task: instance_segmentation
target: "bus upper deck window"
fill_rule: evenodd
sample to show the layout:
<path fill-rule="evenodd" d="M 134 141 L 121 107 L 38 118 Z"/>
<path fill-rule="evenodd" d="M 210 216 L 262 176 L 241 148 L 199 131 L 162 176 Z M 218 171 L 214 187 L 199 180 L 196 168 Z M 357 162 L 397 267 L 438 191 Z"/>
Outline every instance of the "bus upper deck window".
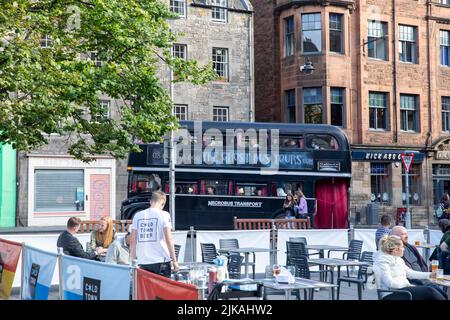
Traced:
<path fill-rule="evenodd" d="M 320 150 L 337 150 L 339 149 L 339 145 L 337 141 L 333 136 L 327 135 L 310 135 L 308 138 L 307 143 L 307 147 L 311 149 Z"/>

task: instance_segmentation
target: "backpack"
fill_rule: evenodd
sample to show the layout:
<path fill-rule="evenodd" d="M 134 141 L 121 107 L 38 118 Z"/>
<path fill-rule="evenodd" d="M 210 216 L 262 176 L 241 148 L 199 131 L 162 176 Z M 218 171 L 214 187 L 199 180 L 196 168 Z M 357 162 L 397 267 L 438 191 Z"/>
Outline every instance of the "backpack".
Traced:
<path fill-rule="evenodd" d="M 438 219 L 442 217 L 444 213 L 443 207 L 444 206 L 440 205 L 435 209 L 435 215 L 437 219 L 438 217 Z"/>

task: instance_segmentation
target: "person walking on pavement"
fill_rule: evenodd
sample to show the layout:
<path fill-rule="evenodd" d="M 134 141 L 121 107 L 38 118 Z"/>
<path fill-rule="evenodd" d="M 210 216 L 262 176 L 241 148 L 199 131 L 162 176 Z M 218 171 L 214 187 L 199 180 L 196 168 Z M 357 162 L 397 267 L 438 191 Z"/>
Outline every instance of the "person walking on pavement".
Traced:
<path fill-rule="evenodd" d="M 137 258 L 137 262 L 139 267 L 145 270 L 170 278 L 171 272 L 171 263 L 172 261 L 174 273 L 179 270 L 172 237 L 172 226 L 170 216 L 168 212 L 162 210 L 166 202 L 166 194 L 161 191 L 154 191 L 150 201 L 150 208 L 139 212 L 133 217 L 131 238 L 130 239 L 130 251 L 131 261 Z"/>

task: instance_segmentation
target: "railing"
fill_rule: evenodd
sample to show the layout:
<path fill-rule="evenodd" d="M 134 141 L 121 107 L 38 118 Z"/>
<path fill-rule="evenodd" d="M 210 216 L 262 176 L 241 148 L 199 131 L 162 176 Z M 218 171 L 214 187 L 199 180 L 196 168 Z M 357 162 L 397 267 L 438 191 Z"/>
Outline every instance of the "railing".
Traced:
<path fill-rule="evenodd" d="M 250 230 L 271 229 L 273 224 L 277 229 L 310 229 L 310 218 L 308 217 L 305 219 L 239 219 L 236 217 L 234 217 L 233 222 L 235 230 Z"/>
<path fill-rule="evenodd" d="M 80 228 L 78 232 L 79 233 L 89 233 L 95 230 L 96 230 L 96 225 L 97 225 L 99 221 L 97 220 L 84 220 L 86 221 L 81 221 Z M 132 220 L 113 220 L 113 224 L 116 232 L 119 233 L 124 233 L 128 231 L 127 229 L 130 224 L 132 224 Z"/>

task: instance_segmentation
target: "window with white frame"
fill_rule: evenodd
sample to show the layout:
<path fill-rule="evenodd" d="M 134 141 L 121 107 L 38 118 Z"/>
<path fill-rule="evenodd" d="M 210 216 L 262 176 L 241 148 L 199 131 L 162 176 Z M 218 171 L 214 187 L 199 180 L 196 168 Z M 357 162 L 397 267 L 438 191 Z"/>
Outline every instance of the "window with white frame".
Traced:
<path fill-rule="evenodd" d="M 331 125 L 339 126 L 343 126 L 344 103 L 344 95 L 345 91 L 344 88 L 331 88 L 330 92 L 331 94 Z"/>
<path fill-rule="evenodd" d="M 293 90 L 289 90 L 285 91 L 285 106 L 286 122 L 289 123 L 295 123 L 296 121 L 296 114 L 295 93 L 295 89 L 291 89 Z"/>
<path fill-rule="evenodd" d="M 446 66 L 449 67 L 450 65 L 450 31 L 446 30 L 441 30 L 440 33 L 440 58 L 441 56 L 440 62 L 442 66 Z"/>
<path fill-rule="evenodd" d="M 224 122 L 230 121 L 229 120 L 229 108 L 227 107 L 213 107 L 213 121 Z"/>
<path fill-rule="evenodd" d="M 441 98 L 442 110 L 442 130 L 445 131 L 450 132 L 450 97 L 443 97 Z"/>
<path fill-rule="evenodd" d="M 174 44 L 172 50 L 173 56 L 182 59 L 187 60 L 187 45 L 183 44 Z"/>
<path fill-rule="evenodd" d="M 182 121 L 183 120 L 188 120 L 187 113 L 187 105 L 175 104 L 174 107 L 174 114 L 178 120 Z"/>
<path fill-rule="evenodd" d="M 387 93 L 377 92 L 369 92 L 369 129 L 379 129 L 388 130 L 388 104 Z"/>
<path fill-rule="evenodd" d="M 213 48 L 212 52 L 213 68 L 216 72 L 221 80 L 227 80 L 228 82 L 228 49 L 222 48 Z"/>
<path fill-rule="evenodd" d="M 402 166 L 402 201 L 403 205 L 406 205 L 406 197 L 409 196 L 409 204 L 414 205 L 420 205 L 421 201 L 421 175 L 420 164 L 411 164 L 411 166 L 408 174 L 409 186 L 409 195 L 406 194 L 406 175 L 404 166 Z"/>
<path fill-rule="evenodd" d="M 417 45 L 416 41 L 417 37 L 417 28 L 413 26 L 399 25 L 399 60 L 403 62 L 417 63 Z"/>
<path fill-rule="evenodd" d="M 302 14 L 302 53 L 314 53 L 321 52 L 322 48 L 322 36 L 321 13 L 312 13 L 308 14 Z"/>
<path fill-rule="evenodd" d="M 321 124 L 322 122 L 322 87 L 317 87 L 313 88 L 303 88 L 303 99 L 304 119 L 304 123 Z"/>
<path fill-rule="evenodd" d="M 41 38 L 40 43 L 40 47 L 43 48 L 51 48 L 52 46 L 52 40 L 49 35 L 45 35 Z"/>
<path fill-rule="evenodd" d="M 98 112 L 92 116 L 93 121 L 96 122 L 100 122 L 110 118 L 111 116 L 111 101 L 109 100 L 99 100 L 99 105 Z"/>
<path fill-rule="evenodd" d="M 383 60 L 387 60 L 387 43 L 386 39 L 387 35 L 387 23 L 379 21 L 372 20 L 368 20 L 368 38 L 367 42 L 368 50 L 368 57 Z"/>
<path fill-rule="evenodd" d="M 65 170 L 53 169 L 36 169 L 34 172 L 34 189 L 35 193 L 34 202 L 34 212 L 65 212 L 84 211 L 84 170 L 70 169 Z"/>
<path fill-rule="evenodd" d="M 342 20 L 343 22 L 343 16 L 342 14 L 330 13 L 329 18 L 329 27 L 330 47 L 330 51 L 332 52 L 339 53 L 343 53 L 343 25 Z"/>
<path fill-rule="evenodd" d="M 400 94 L 400 105 L 401 127 L 401 131 L 418 131 L 418 95 L 414 95 Z"/>
<path fill-rule="evenodd" d="M 443 4 L 450 5 L 450 0 L 440 0 L 440 3 Z"/>
<path fill-rule="evenodd" d="M 294 55 L 295 51 L 294 32 L 294 18 L 295 17 L 291 16 L 284 19 L 284 23 L 285 35 L 284 39 L 285 41 L 285 57 L 289 56 Z"/>
<path fill-rule="evenodd" d="M 227 22 L 227 16 L 228 12 L 227 7 L 227 0 L 211 0 L 212 12 L 212 20 L 215 21 L 223 22 Z"/>
<path fill-rule="evenodd" d="M 186 17 L 186 0 L 170 0 L 170 11 L 177 14 L 181 17 Z"/>

